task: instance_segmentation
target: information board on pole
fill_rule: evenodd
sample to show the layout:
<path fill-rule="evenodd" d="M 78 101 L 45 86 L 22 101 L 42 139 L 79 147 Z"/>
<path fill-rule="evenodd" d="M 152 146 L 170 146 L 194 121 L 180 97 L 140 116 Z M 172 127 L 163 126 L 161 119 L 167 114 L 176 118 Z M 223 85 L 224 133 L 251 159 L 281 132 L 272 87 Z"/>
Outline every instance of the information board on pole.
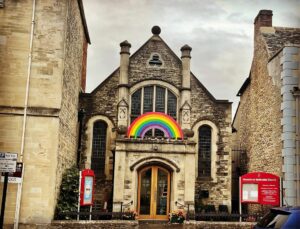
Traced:
<path fill-rule="evenodd" d="M 81 175 L 81 179 L 80 198 L 80 206 L 88 206 L 93 205 L 94 184 L 95 177 L 94 172 L 95 171 L 88 169 L 84 169 L 86 170 L 82 170 Z"/>
<path fill-rule="evenodd" d="M 14 184 L 21 183 L 22 181 L 23 165 L 23 163 L 17 162 L 16 165 L 16 170 L 17 171 L 8 173 L 8 183 L 16 183 Z M 4 176 L 2 172 L 1 178 L 1 182 L 4 182 Z"/>
<path fill-rule="evenodd" d="M 4 172 L 11 173 L 16 171 L 17 155 L 18 157 L 17 153 L 1 152 L 0 153 L 0 172 Z"/>
<path fill-rule="evenodd" d="M 241 203 L 256 203 L 265 205 L 280 206 L 280 178 L 273 174 L 262 172 L 252 172 L 254 173 L 249 173 L 242 176 L 241 175 L 240 189 Z"/>

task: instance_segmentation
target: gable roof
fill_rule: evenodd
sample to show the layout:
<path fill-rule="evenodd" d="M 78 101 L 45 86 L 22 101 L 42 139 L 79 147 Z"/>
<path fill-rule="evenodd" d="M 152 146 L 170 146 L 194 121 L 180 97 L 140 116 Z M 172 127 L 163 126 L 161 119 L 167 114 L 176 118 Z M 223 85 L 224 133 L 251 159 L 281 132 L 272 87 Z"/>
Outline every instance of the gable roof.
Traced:
<path fill-rule="evenodd" d="M 160 39 L 174 58 L 179 62 L 177 63 L 182 63 L 181 59 L 175 54 L 175 53 L 167 44 L 159 35 L 153 35 L 138 49 L 129 57 L 129 59 L 133 59 L 140 51 L 141 50 L 153 39 Z M 214 97 L 207 89 L 191 71 L 191 77 L 194 77 L 196 80 L 199 86 L 208 96 L 211 99 L 215 102 L 218 103 L 227 103 L 231 104 L 232 102 L 227 101 L 229 100 L 219 100 Z M 101 83 L 90 93 L 93 94 L 103 85 L 118 71 L 119 71 L 119 67 L 114 71 Z"/>
<path fill-rule="evenodd" d="M 272 56 L 276 54 L 284 45 L 291 44 L 300 44 L 300 28 L 279 27 L 271 27 L 273 28 L 272 32 L 267 30 L 264 30 L 264 28 L 261 29 L 261 33 L 266 43 L 269 55 Z"/>

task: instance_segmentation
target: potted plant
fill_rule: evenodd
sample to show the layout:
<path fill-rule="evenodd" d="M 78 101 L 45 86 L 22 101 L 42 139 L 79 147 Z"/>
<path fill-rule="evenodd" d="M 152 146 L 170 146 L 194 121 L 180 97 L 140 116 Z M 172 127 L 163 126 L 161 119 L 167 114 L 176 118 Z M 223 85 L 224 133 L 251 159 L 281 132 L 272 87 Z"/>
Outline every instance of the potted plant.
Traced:
<path fill-rule="evenodd" d="M 175 211 L 174 211 L 169 214 L 171 216 L 169 217 L 170 223 L 177 223 L 181 224 L 183 223 L 185 219 L 184 212 L 181 210 L 177 210 Z"/>

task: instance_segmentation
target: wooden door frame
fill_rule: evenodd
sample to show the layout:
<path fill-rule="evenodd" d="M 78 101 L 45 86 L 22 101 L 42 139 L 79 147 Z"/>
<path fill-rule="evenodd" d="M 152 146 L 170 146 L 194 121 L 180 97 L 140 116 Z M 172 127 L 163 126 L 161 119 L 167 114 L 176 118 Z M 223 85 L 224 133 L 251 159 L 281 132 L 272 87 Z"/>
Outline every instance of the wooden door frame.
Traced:
<path fill-rule="evenodd" d="M 157 165 L 152 165 L 144 167 L 141 170 L 137 171 L 138 175 L 138 191 L 137 200 L 138 206 L 137 211 L 139 215 L 139 219 L 152 219 L 161 220 L 168 219 L 168 217 L 170 210 L 170 206 L 171 186 L 171 172 L 165 168 L 161 166 Z M 158 173 L 158 169 L 162 170 L 168 174 L 168 189 L 167 194 L 168 192 L 167 199 L 167 211 L 166 215 L 158 215 L 156 214 L 157 200 L 157 185 Z M 150 214 L 148 215 L 141 215 L 139 214 L 140 210 L 140 201 L 141 181 L 141 176 L 144 171 L 150 169 L 151 169 L 151 188 L 150 209 Z"/>

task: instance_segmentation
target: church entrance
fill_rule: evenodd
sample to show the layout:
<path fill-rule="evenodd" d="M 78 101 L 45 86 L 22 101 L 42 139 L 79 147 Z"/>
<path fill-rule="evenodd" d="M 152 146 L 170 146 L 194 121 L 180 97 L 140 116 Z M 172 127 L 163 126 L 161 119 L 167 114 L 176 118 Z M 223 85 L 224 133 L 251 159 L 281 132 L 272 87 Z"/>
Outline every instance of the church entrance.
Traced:
<path fill-rule="evenodd" d="M 168 217 L 170 206 L 170 172 L 167 170 L 159 166 L 148 166 L 139 171 L 138 176 L 138 207 L 139 219 L 162 219 L 160 220 L 168 219 Z"/>

